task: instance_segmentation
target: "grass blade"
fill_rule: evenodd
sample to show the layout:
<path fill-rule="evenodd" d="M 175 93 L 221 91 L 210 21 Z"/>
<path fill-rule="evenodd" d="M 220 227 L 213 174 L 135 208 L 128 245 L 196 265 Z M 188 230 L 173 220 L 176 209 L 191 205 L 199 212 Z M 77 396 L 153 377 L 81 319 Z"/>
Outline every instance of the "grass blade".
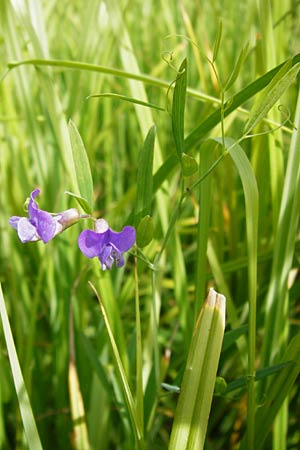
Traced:
<path fill-rule="evenodd" d="M 89 206 L 88 210 L 86 210 L 87 213 L 91 213 L 93 209 L 93 183 L 90 166 L 86 150 L 81 137 L 78 130 L 76 126 L 71 119 L 69 122 L 69 130 L 72 149 L 74 163 L 79 191 L 81 197 L 86 200 Z"/>
<path fill-rule="evenodd" d="M 0 312 L 6 345 L 16 392 L 26 437 L 29 450 L 42 450 L 42 445 L 40 441 L 39 435 L 26 388 L 19 363 L 11 330 L 3 296 L 1 284 L 0 285 Z"/>
<path fill-rule="evenodd" d="M 249 326 L 248 349 L 248 373 L 249 377 L 248 392 L 248 411 L 247 422 L 248 444 L 249 450 L 254 448 L 253 444 L 254 440 L 255 426 L 255 371 L 256 332 L 256 305 L 257 283 L 257 256 L 258 234 L 258 190 L 256 181 L 252 167 L 242 148 L 236 144 L 229 152 L 237 168 L 242 182 L 245 200 L 246 212 L 247 251 L 248 255 L 248 290 L 249 312 Z M 225 138 L 226 146 L 232 144 L 232 140 Z"/>
<path fill-rule="evenodd" d="M 89 283 L 99 302 L 100 307 L 101 311 L 105 324 L 108 334 L 111 346 L 116 370 L 120 378 L 120 379 L 125 401 L 128 411 L 129 416 L 131 420 L 131 424 L 138 444 L 140 449 L 144 449 L 144 437 L 142 428 L 137 415 L 134 401 L 123 366 L 115 339 L 112 332 L 107 314 L 103 304 L 100 298 L 96 289 L 90 281 Z"/>

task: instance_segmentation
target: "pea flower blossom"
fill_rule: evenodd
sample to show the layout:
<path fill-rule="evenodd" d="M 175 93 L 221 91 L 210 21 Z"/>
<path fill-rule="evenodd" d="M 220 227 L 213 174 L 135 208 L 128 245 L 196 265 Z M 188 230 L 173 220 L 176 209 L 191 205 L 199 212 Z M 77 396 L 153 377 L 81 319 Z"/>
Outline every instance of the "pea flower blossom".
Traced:
<path fill-rule="evenodd" d="M 69 209 L 59 213 L 50 214 L 49 212 L 40 209 L 35 201 L 36 196 L 40 193 L 40 189 L 36 189 L 31 192 L 30 199 L 28 205 L 28 213 L 29 217 L 12 216 L 9 220 L 9 224 L 17 231 L 18 236 L 22 243 L 31 242 L 41 240 L 45 243 L 48 242 L 65 229 L 80 219 L 80 214 L 78 210 L 74 208 Z"/>
<path fill-rule="evenodd" d="M 85 230 L 79 235 L 78 242 L 79 247 L 82 253 L 89 258 L 98 257 L 100 261 L 102 270 L 111 269 L 115 260 L 116 263 L 116 267 L 122 267 L 124 263 L 123 253 L 128 251 L 133 245 L 136 239 L 136 233 L 134 227 L 130 226 L 125 226 L 120 233 L 112 230 L 104 219 L 99 219 L 95 221 L 95 231 L 91 230 Z"/>

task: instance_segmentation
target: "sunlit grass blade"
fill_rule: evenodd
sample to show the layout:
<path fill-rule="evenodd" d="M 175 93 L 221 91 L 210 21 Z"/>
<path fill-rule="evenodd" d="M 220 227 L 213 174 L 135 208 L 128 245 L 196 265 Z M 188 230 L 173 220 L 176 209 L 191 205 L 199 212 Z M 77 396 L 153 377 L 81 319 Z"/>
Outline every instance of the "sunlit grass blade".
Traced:
<path fill-rule="evenodd" d="M 144 434 L 136 412 L 136 407 L 134 401 L 127 378 L 124 369 L 116 343 L 110 324 L 106 311 L 96 289 L 90 281 L 89 283 L 98 300 L 109 338 L 111 346 L 115 369 L 120 379 L 121 385 L 128 414 L 130 418 L 133 431 L 137 441 L 138 448 L 142 450 L 144 447 Z"/>
<path fill-rule="evenodd" d="M 82 396 L 76 363 L 74 334 L 73 311 L 73 305 L 71 302 L 69 314 L 69 357 L 68 378 L 68 382 L 70 399 L 71 413 L 73 424 L 73 430 L 74 446 L 76 450 L 89 450 L 90 448 L 88 437 L 84 404 Z"/>
<path fill-rule="evenodd" d="M 43 448 L 40 439 L 27 391 L 21 370 L 13 338 L 7 313 L 1 285 L 0 283 L 0 312 L 6 345 L 16 392 L 21 415 L 25 433 L 28 447 L 31 450 L 42 450 Z"/>
<path fill-rule="evenodd" d="M 76 126 L 72 120 L 69 121 L 69 130 L 71 143 L 72 147 L 73 157 L 79 191 L 81 197 L 86 200 L 90 208 L 85 212 L 91 213 L 93 206 L 93 183 L 90 165 L 85 147 L 83 143 L 82 139 Z"/>
<path fill-rule="evenodd" d="M 185 370 L 180 394 L 174 420 L 169 446 L 169 450 L 184 450 L 203 449 L 213 394 L 225 325 L 225 297 L 211 289 L 199 315 L 194 331 Z"/>

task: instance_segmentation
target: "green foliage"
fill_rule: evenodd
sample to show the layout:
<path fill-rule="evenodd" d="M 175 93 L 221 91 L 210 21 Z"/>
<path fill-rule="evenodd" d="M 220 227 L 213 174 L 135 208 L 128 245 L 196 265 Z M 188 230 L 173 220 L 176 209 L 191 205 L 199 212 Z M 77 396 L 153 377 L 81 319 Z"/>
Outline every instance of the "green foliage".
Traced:
<path fill-rule="evenodd" d="M 207 447 L 215 450 L 252 449 L 285 450 L 299 447 L 299 295 L 299 223 L 300 195 L 299 4 L 285 1 L 205 2 L 164 2 L 76 0 L 72 2 L 35 0 L 31 2 L 6 0 L 0 2 L 0 91 L 1 191 L 0 279 L 2 285 L 0 335 L 0 450 L 89 448 L 95 450 L 165 449 L 172 446 L 170 439 L 195 425 Z M 23 203 L 34 188 L 41 188 L 41 208 L 54 213 L 74 207 L 75 200 L 85 212 L 80 220 L 46 245 L 41 242 L 22 244 L 8 222 L 10 215 L 24 216 Z M 137 229 L 137 245 L 125 256 L 125 267 L 103 272 L 97 259 L 89 260 L 80 253 L 77 243 L 79 232 L 92 226 L 92 218 L 104 218 L 115 231 L 132 223 Z M 226 328 L 220 356 L 215 351 L 211 360 L 201 345 L 207 335 L 194 325 L 211 286 L 226 297 Z M 202 367 L 191 380 L 185 369 L 194 349 L 195 365 L 202 351 Z M 210 362 L 214 363 L 214 371 L 207 377 Z"/>
<path fill-rule="evenodd" d="M 176 149 L 179 160 L 180 160 L 184 149 L 184 122 L 185 102 L 186 98 L 187 76 L 187 60 L 185 59 L 180 66 L 175 83 L 173 95 L 172 114 L 172 126 L 175 144 Z"/>
<path fill-rule="evenodd" d="M 93 184 L 90 165 L 88 159 L 86 151 L 81 137 L 77 128 L 75 124 L 70 120 L 69 125 L 70 138 L 72 147 L 74 164 L 78 187 L 81 198 L 86 201 L 88 207 L 84 204 L 86 213 L 90 213 L 93 209 Z"/>

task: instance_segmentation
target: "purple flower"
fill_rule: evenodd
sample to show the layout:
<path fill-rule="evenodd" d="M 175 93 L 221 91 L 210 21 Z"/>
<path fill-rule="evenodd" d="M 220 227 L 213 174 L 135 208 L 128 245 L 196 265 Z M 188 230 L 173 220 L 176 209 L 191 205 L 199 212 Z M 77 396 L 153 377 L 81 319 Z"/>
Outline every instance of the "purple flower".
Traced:
<path fill-rule="evenodd" d="M 31 193 L 28 205 L 28 212 L 29 218 L 16 216 L 12 216 L 9 220 L 9 224 L 16 230 L 21 241 L 23 243 L 41 240 L 45 243 L 49 242 L 54 237 L 68 227 L 79 220 L 80 216 L 79 211 L 74 208 L 59 213 L 51 214 L 48 212 L 40 210 L 34 199 L 40 193 L 40 189 L 36 189 Z"/>
<path fill-rule="evenodd" d="M 122 267 L 124 263 L 123 253 L 129 250 L 134 244 L 136 237 L 135 229 L 131 226 L 125 226 L 121 232 L 116 232 L 109 228 L 108 223 L 103 219 L 98 219 L 95 223 L 95 231 L 89 230 L 84 230 L 80 235 L 78 239 L 78 245 L 83 254 L 89 258 L 98 257 L 101 263 L 102 270 L 111 269 L 111 268 L 115 260 L 117 267 Z"/>

